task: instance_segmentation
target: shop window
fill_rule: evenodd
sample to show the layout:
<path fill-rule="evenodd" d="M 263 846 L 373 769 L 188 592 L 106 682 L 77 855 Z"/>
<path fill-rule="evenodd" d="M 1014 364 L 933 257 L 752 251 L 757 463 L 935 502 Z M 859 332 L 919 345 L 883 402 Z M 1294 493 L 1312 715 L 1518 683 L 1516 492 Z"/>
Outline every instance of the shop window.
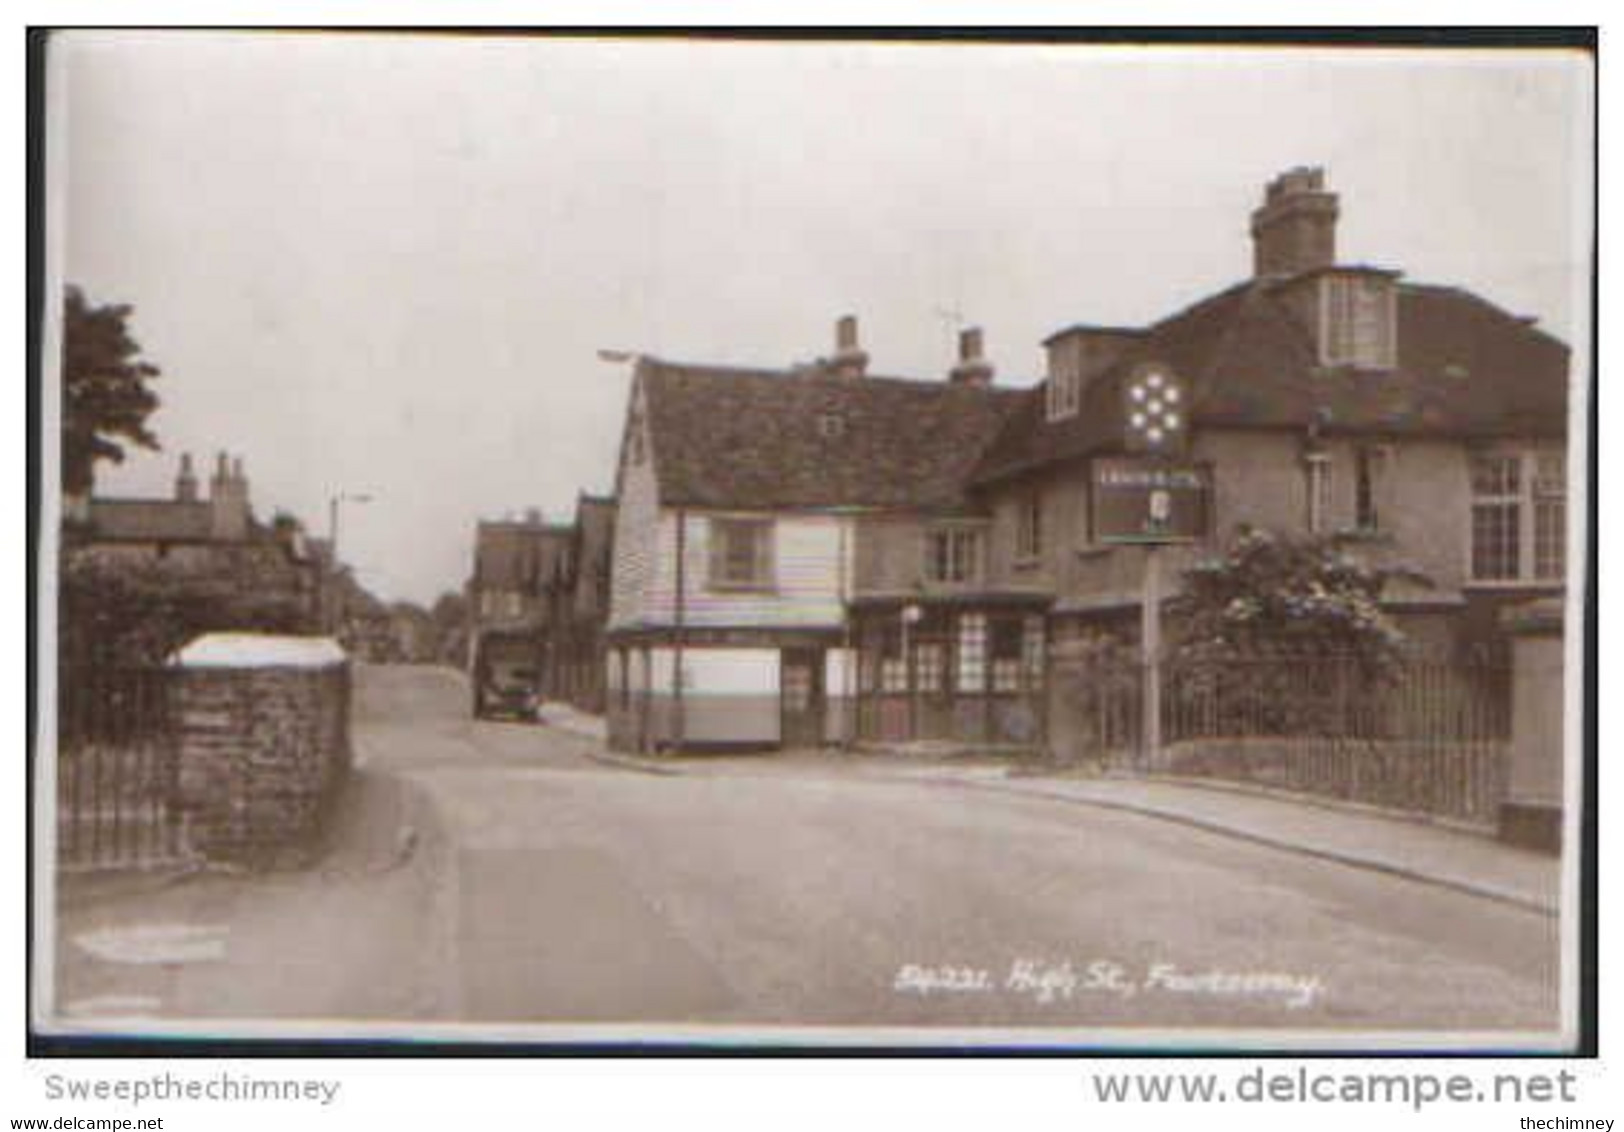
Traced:
<path fill-rule="evenodd" d="M 987 617 L 983 613 L 965 613 L 960 616 L 959 627 L 957 678 L 957 688 L 961 693 L 978 693 L 984 691 L 986 686 Z"/>

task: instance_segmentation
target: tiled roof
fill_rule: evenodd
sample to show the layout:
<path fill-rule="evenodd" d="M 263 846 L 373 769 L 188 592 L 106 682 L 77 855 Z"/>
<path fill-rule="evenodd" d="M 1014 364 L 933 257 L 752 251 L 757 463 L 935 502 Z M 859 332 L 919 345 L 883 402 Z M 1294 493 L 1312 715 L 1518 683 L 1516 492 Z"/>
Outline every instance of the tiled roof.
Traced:
<path fill-rule="evenodd" d="M 101 541 L 178 542 L 208 541 L 211 537 L 211 510 L 208 502 L 157 499 L 125 499 L 91 498 L 89 505 L 89 520 L 92 536 Z"/>
<path fill-rule="evenodd" d="M 1397 284 L 1397 366 L 1388 372 L 1322 368 L 1317 364 L 1311 336 L 1279 298 L 1273 284 L 1247 282 L 1218 293 L 1157 324 L 1112 367 L 1087 385 L 1078 414 L 1055 422 L 1045 422 L 1043 387 L 1030 391 L 1023 406 L 983 456 L 974 477 L 981 484 L 1057 461 L 1116 447 L 1122 432 L 1121 385 L 1135 365 L 1152 359 L 1168 363 L 1190 388 L 1192 427 L 1317 427 L 1326 432 L 1473 437 L 1562 435 L 1566 427 L 1568 351 L 1564 344 L 1473 294 L 1453 288 Z"/>
<path fill-rule="evenodd" d="M 1018 391 L 880 377 L 843 378 L 821 371 L 774 371 L 674 364 L 646 358 L 640 363 L 662 501 L 668 504 L 747 509 L 842 507 L 897 507 L 952 511 L 965 508 L 964 488 L 975 461 L 1023 399 Z"/>

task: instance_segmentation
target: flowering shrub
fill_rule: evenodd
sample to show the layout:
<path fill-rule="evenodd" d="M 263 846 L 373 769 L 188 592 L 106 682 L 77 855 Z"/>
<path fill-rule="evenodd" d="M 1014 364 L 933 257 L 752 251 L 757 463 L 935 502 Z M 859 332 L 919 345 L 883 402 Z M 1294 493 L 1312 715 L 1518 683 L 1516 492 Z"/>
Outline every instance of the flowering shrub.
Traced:
<path fill-rule="evenodd" d="M 1282 654 L 1353 659 L 1365 670 L 1379 670 L 1398 659 L 1407 639 L 1380 606 L 1382 590 L 1397 575 L 1424 582 L 1413 570 L 1373 567 L 1347 552 L 1334 537 L 1295 537 L 1244 527 L 1222 556 L 1201 561 L 1185 572 L 1183 592 L 1175 604 L 1181 630 L 1177 655 L 1181 660 Z"/>

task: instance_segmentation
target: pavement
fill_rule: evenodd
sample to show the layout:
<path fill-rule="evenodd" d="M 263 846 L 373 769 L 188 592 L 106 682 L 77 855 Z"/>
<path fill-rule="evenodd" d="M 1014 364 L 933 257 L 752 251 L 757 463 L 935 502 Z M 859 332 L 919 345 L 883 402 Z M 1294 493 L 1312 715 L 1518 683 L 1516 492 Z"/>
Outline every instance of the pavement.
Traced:
<path fill-rule="evenodd" d="M 1026 764 L 1011 767 L 1007 761 L 868 749 L 859 752 L 795 751 L 767 756 L 738 757 L 604 754 L 607 761 L 654 774 L 801 773 L 820 767 L 832 772 L 1006 793 L 1131 812 L 1354 867 L 1381 872 L 1553 915 L 1560 911 L 1561 869 L 1559 857 L 1501 843 L 1482 831 L 1358 807 L 1216 782 L 1178 778 L 1041 772 Z"/>
<path fill-rule="evenodd" d="M 1528 900 L 1438 882 L 1428 870 L 1385 868 L 1371 847 L 1397 837 L 1395 856 L 1423 856 L 1470 872 L 1486 842 L 1439 830 L 1173 784 L 1009 776 L 1006 765 L 969 759 L 798 752 L 763 757 L 631 759 L 605 751 L 588 718 L 553 714 L 548 725 L 471 720 L 459 673 L 402 667 L 358 670 L 355 727 L 358 771 L 328 854 L 315 868 L 282 873 L 67 880 L 57 897 L 56 1022 L 95 1030 L 216 1018 L 219 1032 L 264 1020 L 320 1020 L 324 1035 L 379 1021 L 420 1033 L 431 1024 L 610 1026 L 639 1041 L 679 1034 L 768 1035 L 937 1034 L 936 1043 L 1014 1032 L 1038 1042 L 1129 1044 L 1174 1027 L 1183 1045 L 1231 1048 L 1232 1035 L 1417 1035 L 1459 1048 L 1473 1033 L 1498 1046 L 1551 1042 L 1557 1023 L 1558 922 Z"/>

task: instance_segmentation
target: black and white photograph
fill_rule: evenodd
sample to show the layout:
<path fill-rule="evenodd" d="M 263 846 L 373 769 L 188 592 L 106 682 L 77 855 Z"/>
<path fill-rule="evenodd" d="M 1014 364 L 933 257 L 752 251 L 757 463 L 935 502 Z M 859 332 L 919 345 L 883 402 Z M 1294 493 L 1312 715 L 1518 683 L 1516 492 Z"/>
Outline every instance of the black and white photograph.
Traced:
<path fill-rule="evenodd" d="M 31 738 L 32 1028 L 64 1039 L 436 1042 L 460 1047 L 1569 1053 L 1579 1045 L 1587 771 L 1584 747 L 1595 214 L 1593 55 L 1564 46 L 1109 42 L 1039 37 L 151 29 L 54 31 L 44 45 L 36 726 Z"/>

